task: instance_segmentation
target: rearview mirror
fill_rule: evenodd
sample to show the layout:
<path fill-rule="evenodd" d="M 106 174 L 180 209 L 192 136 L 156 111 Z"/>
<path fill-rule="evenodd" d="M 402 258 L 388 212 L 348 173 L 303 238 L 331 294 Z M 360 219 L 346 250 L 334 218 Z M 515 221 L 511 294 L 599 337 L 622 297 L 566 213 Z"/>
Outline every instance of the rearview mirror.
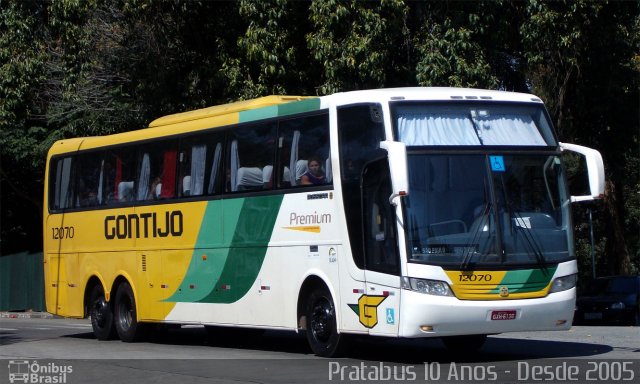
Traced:
<path fill-rule="evenodd" d="M 562 150 L 567 150 L 584 156 L 585 161 L 587 168 L 590 195 L 571 196 L 571 202 L 590 201 L 603 198 L 604 194 L 605 181 L 604 174 L 604 167 L 601 154 L 596 150 L 586 147 L 574 144 L 563 143 L 559 143 Z"/>
<path fill-rule="evenodd" d="M 392 184 L 392 194 L 389 198 L 389 202 L 393 205 L 397 205 L 397 197 L 405 196 L 409 194 L 408 177 L 406 146 L 404 143 L 392 141 L 380 141 L 380 148 L 386 150 L 388 158 Z"/>

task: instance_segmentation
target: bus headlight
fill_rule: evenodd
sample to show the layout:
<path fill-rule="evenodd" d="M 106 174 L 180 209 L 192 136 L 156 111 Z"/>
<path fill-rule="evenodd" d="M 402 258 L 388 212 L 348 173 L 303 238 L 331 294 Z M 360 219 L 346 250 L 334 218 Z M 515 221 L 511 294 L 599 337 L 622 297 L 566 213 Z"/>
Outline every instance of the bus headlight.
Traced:
<path fill-rule="evenodd" d="M 453 296 L 453 294 L 446 282 L 437 280 L 419 279 L 418 278 L 404 277 L 403 280 L 403 288 L 408 289 L 422 293 L 433 295 L 444 296 Z"/>
<path fill-rule="evenodd" d="M 560 277 L 555 279 L 549 292 L 552 293 L 564 291 L 575 287 L 577 282 L 577 274 L 573 274 L 566 276 Z"/>

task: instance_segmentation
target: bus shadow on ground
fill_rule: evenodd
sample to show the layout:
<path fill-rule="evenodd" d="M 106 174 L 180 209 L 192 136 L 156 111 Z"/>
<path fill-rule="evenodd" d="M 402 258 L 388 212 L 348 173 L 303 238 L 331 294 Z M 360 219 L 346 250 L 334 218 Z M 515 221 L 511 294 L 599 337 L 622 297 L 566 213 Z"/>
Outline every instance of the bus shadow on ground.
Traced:
<path fill-rule="evenodd" d="M 0 330 L 0 346 L 3 346 L 18 343 L 22 341 L 22 337 L 18 336 L 15 331 L 4 330 Z"/>
<path fill-rule="evenodd" d="M 348 357 L 360 360 L 377 360 L 413 364 L 425 362 L 438 362 L 443 363 L 454 362 L 477 363 L 503 361 L 538 359 L 594 357 L 609 352 L 614 348 L 608 345 L 584 343 L 538 340 L 525 340 L 517 338 L 512 339 L 503 337 L 497 338 L 488 337 L 487 341 L 481 349 L 473 351 L 452 351 L 446 348 L 439 339 L 368 339 L 355 342 Z"/>
<path fill-rule="evenodd" d="M 452 351 L 447 349 L 439 339 L 401 339 L 377 337 L 352 338 L 350 347 L 342 356 L 343 358 L 368 361 L 381 361 L 405 364 L 419 364 L 425 362 L 437 362 L 442 363 L 455 362 L 476 363 L 517 360 L 592 357 L 596 358 L 613 350 L 610 345 L 550 340 L 533 340 L 527 339 L 489 336 L 483 347 L 475 351 Z M 306 340 L 304 332 L 297 333 L 288 331 L 266 331 L 236 328 L 217 328 L 206 332 L 203 327 L 185 327 L 150 333 L 142 342 L 167 345 L 202 346 L 247 350 L 289 353 L 313 357 Z M 65 336 L 76 338 L 94 338 L 90 332 Z"/>

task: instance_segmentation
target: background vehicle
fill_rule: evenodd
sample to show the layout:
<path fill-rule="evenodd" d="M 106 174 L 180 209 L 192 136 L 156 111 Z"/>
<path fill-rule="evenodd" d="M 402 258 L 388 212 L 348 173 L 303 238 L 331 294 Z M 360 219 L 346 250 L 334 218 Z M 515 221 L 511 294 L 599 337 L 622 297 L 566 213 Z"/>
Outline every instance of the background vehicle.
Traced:
<path fill-rule="evenodd" d="M 58 142 L 49 150 L 44 210 L 47 309 L 61 316 L 90 317 L 98 339 L 138 340 L 149 323 L 305 330 L 312 350 L 323 357 L 337 354 L 349 334 L 401 337 L 442 337 L 451 348 L 478 348 L 489 334 L 513 331 L 569 329 L 574 313 L 577 264 L 573 244 L 570 202 L 598 199 L 603 194 L 604 174 L 600 153 L 592 149 L 558 142 L 541 100 L 532 95 L 468 89 L 438 88 L 404 88 L 348 92 L 316 98 L 273 96 L 163 117 L 151 123 L 149 129 L 102 137 L 69 139 Z M 588 168 L 590 191 L 586 196 L 569 196 L 561 156 L 565 149 L 583 154 Z M 303 186 L 300 182 L 310 158 L 320 158 L 325 184 Z"/>
<path fill-rule="evenodd" d="M 603 277 L 592 280 L 586 284 L 583 291 L 578 294 L 575 319 L 576 323 L 583 323 L 596 322 L 630 324 L 636 326 L 640 325 L 640 276 L 611 276 L 607 277 Z"/>

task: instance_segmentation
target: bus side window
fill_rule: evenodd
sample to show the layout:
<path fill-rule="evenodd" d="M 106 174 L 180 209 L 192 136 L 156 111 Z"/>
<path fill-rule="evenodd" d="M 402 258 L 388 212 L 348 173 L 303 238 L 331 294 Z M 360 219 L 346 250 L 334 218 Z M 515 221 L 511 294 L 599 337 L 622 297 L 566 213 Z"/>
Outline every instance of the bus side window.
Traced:
<path fill-rule="evenodd" d="M 221 168 L 222 152 L 222 142 L 217 142 L 213 151 L 213 158 L 211 164 L 209 178 L 208 186 L 207 190 L 208 194 L 216 194 L 220 193 L 220 180 L 222 180 L 220 169 Z M 226 183 L 226 177 L 225 180 Z"/>
<path fill-rule="evenodd" d="M 50 209 L 53 210 L 60 210 L 70 207 L 70 203 L 73 201 L 71 183 L 71 169 L 73 162 L 71 157 L 66 157 L 64 158 L 59 158 L 53 161 L 50 167 L 49 203 Z"/>
<path fill-rule="evenodd" d="M 254 124 L 237 128 L 231 135 L 229 147 L 229 184 L 226 191 L 234 192 L 271 189 L 273 184 L 272 179 L 276 145 L 276 125 L 272 122 L 267 123 Z"/>
<path fill-rule="evenodd" d="M 103 162 L 101 166 L 102 198 L 102 204 L 109 206 L 124 202 L 133 201 L 135 196 L 134 182 L 135 166 L 135 151 L 133 147 L 126 147 L 107 151 L 103 157 Z"/>
<path fill-rule="evenodd" d="M 329 132 L 329 122 L 328 113 L 324 112 L 321 114 L 317 114 L 291 118 L 281 121 L 279 125 L 279 159 L 282 170 L 278 185 L 282 188 L 302 185 L 302 176 L 309 173 L 308 163 L 312 158 L 319 163 L 320 169 L 313 179 L 315 185 L 330 184 L 332 180 L 330 167 Z"/>
<path fill-rule="evenodd" d="M 136 197 L 138 201 L 162 199 L 167 199 L 175 197 L 176 186 L 177 156 L 176 142 L 172 140 L 158 143 L 142 149 L 138 170 Z"/>
<path fill-rule="evenodd" d="M 102 153 L 90 153 L 77 156 L 75 178 L 76 196 L 74 205 L 77 207 L 93 207 L 99 205 L 102 200 L 102 193 L 103 186 L 101 176 L 101 172 L 103 168 L 103 164 Z"/>
<path fill-rule="evenodd" d="M 204 136 L 200 135 L 182 140 L 180 144 L 180 150 L 178 158 L 179 163 L 177 184 L 178 184 L 178 196 L 183 197 L 210 195 L 220 194 L 220 189 L 219 185 L 220 179 L 220 169 L 222 157 L 222 141 L 224 136 L 218 133 L 214 134 L 209 133 Z"/>

